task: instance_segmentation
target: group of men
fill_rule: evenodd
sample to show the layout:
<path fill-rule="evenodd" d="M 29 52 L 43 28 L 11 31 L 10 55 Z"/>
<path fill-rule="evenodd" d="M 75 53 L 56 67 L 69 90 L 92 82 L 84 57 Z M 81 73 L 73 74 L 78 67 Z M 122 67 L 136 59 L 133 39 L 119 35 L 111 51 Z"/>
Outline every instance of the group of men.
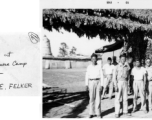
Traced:
<path fill-rule="evenodd" d="M 149 111 L 152 111 L 152 71 L 151 60 L 148 58 L 145 60 L 146 64 L 145 66 L 140 64 L 140 60 L 137 58 L 133 61 L 133 57 L 128 57 L 127 58 L 125 54 L 120 55 L 120 60 L 118 64 L 115 60 L 112 64 L 112 59 L 110 58 L 107 59 L 107 64 L 105 64 L 102 68 L 101 64 L 96 63 L 98 62 L 96 53 L 91 55 L 91 60 L 92 64 L 91 64 L 87 67 L 86 76 L 85 83 L 86 81 L 86 90 L 89 91 L 89 99 L 90 97 L 89 104 L 89 118 L 91 118 L 96 116 L 100 118 L 101 116 L 101 100 L 105 98 L 105 95 L 108 88 L 109 88 L 109 96 L 108 94 L 109 99 L 112 99 L 113 91 L 114 89 L 115 93 L 115 117 L 118 118 L 120 117 L 120 112 L 121 106 L 120 104 L 122 100 L 123 106 L 122 110 L 124 115 L 130 116 L 130 113 L 128 113 L 128 91 L 130 92 L 129 93 L 133 94 L 133 111 L 131 112 L 135 112 L 138 110 L 137 105 L 138 92 L 139 90 L 139 95 L 141 99 L 141 109 L 139 110 L 143 110 L 145 114 L 146 112 L 147 114 L 146 103 L 146 97 L 148 97 L 149 105 Z"/>

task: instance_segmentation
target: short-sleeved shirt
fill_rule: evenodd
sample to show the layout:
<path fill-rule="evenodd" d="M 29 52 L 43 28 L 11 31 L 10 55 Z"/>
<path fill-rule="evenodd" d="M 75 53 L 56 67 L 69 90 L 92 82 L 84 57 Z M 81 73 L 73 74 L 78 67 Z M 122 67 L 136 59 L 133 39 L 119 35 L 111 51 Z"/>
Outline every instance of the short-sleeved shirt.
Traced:
<path fill-rule="evenodd" d="M 148 81 L 152 81 L 152 66 L 144 68 L 146 69 L 146 73 Z"/>
<path fill-rule="evenodd" d="M 124 65 L 121 63 L 119 63 L 116 67 L 114 72 L 113 79 L 114 84 L 116 87 L 117 82 L 120 81 L 127 81 L 128 80 L 130 67 L 129 67 L 128 63 L 125 63 Z"/>
<path fill-rule="evenodd" d="M 105 70 L 105 74 L 108 75 L 109 74 L 113 74 L 114 66 L 114 65 L 105 64 L 103 67 L 103 70 Z"/>
<path fill-rule="evenodd" d="M 115 72 L 115 76 L 114 74 L 116 80 L 117 78 L 117 81 L 122 80 L 123 80 L 127 81 L 128 79 L 130 67 L 129 67 L 128 63 L 125 63 L 124 65 L 121 63 L 119 63 L 116 67 Z"/>
<path fill-rule="evenodd" d="M 128 80 L 129 72 L 130 68 L 128 64 L 126 62 L 124 65 L 120 63 L 116 66 L 115 72 L 115 76 L 117 80 L 117 81 L 122 80 L 128 81 L 126 80 Z"/>
<path fill-rule="evenodd" d="M 114 72 L 118 64 L 117 65 L 113 65 L 112 63 L 113 68 L 113 72 Z"/>
<path fill-rule="evenodd" d="M 98 60 L 97 63 L 101 68 L 103 67 L 102 60 Z"/>
<path fill-rule="evenodd" d="M 134 76 L 134 80 L 137 80 L 135 81 L 139 80 L 143 80 L 143 78 L 146 73 L 146 69 L 142 67 L 139 69 L 136 67 L 134 67 L 131 72 L 131 76 L 132 74 Z"/>

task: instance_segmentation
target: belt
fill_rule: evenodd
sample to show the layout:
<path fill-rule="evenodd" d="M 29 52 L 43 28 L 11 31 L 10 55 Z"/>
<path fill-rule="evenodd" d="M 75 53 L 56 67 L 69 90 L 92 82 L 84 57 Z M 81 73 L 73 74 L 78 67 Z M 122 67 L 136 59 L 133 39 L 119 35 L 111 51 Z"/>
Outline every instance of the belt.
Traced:
<path fill-rule="evenodd" d="M 100 80 L 100 78 L 96 78 L 92 79 L 88 79 L 92 81 L 93 80 Z"/>
<path fill-rule="evenodd" d="M 126 80 L 118 80 L 118 82 L 129 82 Z"/>
<path fill-rule="evenodd" d="M 120 78 L 116 81 L 129 81 L 126 79 Z"/>
<path fill-rule="evenodd" d="M 135 82 L 142 81 L 144 80 L 142 79 L 140 80 L 134 80 Z"/>
<path fill-rule="evenodd" d="M 105 74 L 108 75 L 113 75 L 111 74 Z"/>

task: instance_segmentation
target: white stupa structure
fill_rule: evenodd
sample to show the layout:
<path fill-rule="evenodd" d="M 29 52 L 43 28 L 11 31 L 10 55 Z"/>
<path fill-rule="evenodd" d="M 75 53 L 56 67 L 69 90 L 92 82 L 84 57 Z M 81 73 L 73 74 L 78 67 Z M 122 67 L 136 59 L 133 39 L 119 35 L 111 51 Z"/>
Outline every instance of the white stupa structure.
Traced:
<path fill-rule="evenodd" d="M 46 35 L 44 35 L 42 42 L 42 49 L 43 55 L 42 53 L 43 57 L 46 56 L 52 56 L 51 48 L 50 44 L 50 40 L 48 39 Z"/>
<path fill-rule="evenodd" d="M 42 56 L 45 57 L 50 57 L 48 56 L 53 57 L 51 49 L 50 41 L 45 34 L 42 41 Z M 50 69 L 50 67 L 51 61 L 49 60 L 43 60 L 43 68 L 46 69 Z"/>

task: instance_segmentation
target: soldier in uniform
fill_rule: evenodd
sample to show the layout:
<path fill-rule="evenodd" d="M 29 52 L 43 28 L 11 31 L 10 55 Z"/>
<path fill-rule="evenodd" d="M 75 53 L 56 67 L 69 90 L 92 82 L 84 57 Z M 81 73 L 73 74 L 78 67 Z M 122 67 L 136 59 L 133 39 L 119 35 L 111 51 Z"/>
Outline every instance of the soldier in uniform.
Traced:
<path fill-rule="evenodd" d="M 120 55 L 120 62 L 116 67 L 113 78 L 115 89 L 115 90 L 117 93 L 116 92 L 115 103 L 115 116 L 116 118 L 120 117 L 120 109 L 121 109 L 120 107 L 121 97 L 123 101 L 122 100 L 123 104 L 123 114 L 125 115 L 129 115 L 128 112 L 128 100 L 127 102 L 128 98 L 127 92 L 128 90 L 128 80 L 129 72 L 130 68 L 127 62 L 126 61 L 126 56 L 127 55 L 124 54 Z"/>
<path fill-rule="evenodd" d="M 89 99 L 90 97 L 89 104 L 89 118 L 91 118 L 95 116 L 98 116 L 96 117 L 101 118 L 101 93 L 103 89 L 103 75 L 102 71 L 101 66 L 97 64 L 97 56 L 96 54 L 92 54 L 91 56 L 91 60 L 92 64 L 91 64 L 87 67 L 86 76 L 85 82 L 86 84 L 86 88 L 87 92 L 89 89 Z"/>

